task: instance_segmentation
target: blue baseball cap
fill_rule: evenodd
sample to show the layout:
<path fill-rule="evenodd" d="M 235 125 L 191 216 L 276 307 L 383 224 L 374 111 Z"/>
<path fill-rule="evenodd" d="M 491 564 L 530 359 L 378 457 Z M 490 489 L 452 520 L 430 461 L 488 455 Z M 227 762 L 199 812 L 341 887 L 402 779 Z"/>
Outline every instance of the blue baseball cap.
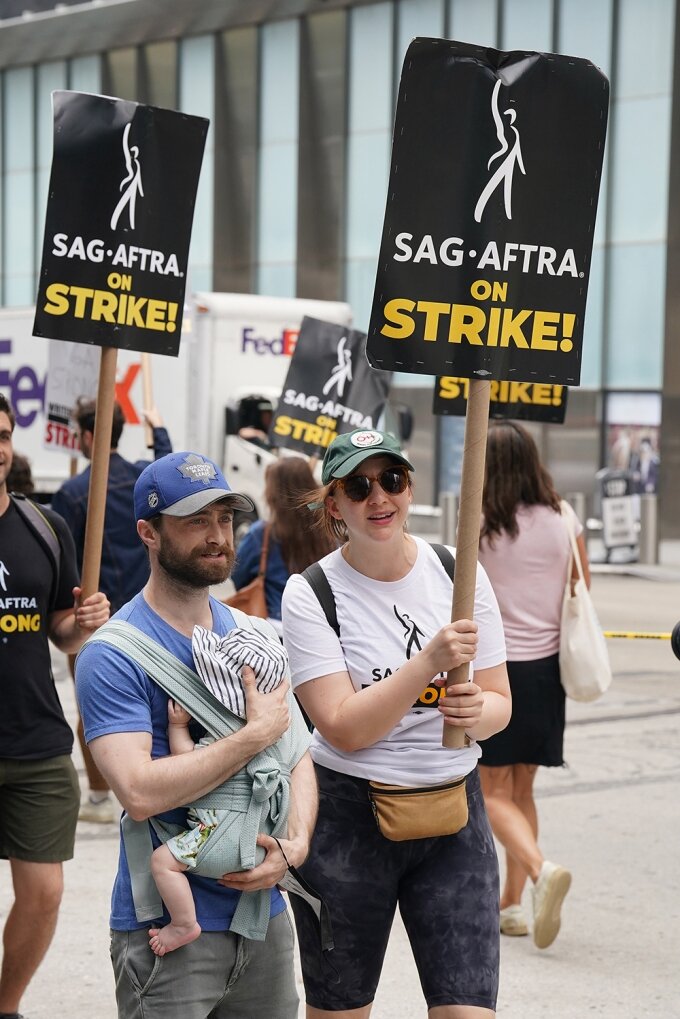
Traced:
<path fill-rule="evenodd" d="M 159 514 L 182 517 L 196 513 L 215 502 L 228 497 L 230 507 L 250 512 L 255 508 L 251 498 L 231 489 L 222 472 L 214 461 L 197 453 L 184 451 L 169 454 L 149 464 L 138 477 L 134 489 L 134 502 L 135 518 L 147 520 Z"/>

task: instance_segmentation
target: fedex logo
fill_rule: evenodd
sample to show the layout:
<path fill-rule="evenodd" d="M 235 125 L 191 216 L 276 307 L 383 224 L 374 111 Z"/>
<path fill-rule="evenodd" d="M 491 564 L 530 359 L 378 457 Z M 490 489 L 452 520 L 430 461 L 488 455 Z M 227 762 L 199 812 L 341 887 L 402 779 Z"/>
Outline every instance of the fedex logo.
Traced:
<path fill-rule="evenodd" d="M 279 335 L 271 339 L 255 335 L 255 330 L 251 327 L 244 327 L 242 331 L 241 352 L 258 355 L 291 356 L 294 351 L 300 329 L 283 329 Z"/>
<path fill-rule="evenodd" d="M 29 428 L 40 414 L 44 414 L 47 373 L 40 377 L 32 365 L 24 365 L 5 367 L 2 359 L 12 355 L 13 340 L 3 337 L 0 341 L 0 389 L 5 390 L 14 411 L 18 428 Z M 131 390 L 141 371 L 141 362 L 133 362 L 126 367 L 123 376 L 115 385 L 115 397 L 122 409 L 127 422 L 131 424 L 139 424 L 141 420 L 131 396 Z"/>

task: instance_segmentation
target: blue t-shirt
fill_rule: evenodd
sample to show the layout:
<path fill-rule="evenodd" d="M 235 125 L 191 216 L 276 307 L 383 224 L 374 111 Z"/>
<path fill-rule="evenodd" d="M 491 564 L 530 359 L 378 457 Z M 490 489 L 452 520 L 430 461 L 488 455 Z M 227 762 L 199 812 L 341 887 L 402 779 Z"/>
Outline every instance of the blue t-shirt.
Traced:
<path fill-rule="evenodd" d="M 95 642 L 86 646 L 78 657 L 76 669 L 76 691 L 87 742 L 103 735 L 125 732 L 149 732 L 152 736 L 152 758 L 168 756 L 170 752 L 168 737 L 167 694 L 151 680 L 145 671 L 124 653 L 103 642 Z M 194 668 L 190 639 L 173 628 L 150 608 L 140 593 L 120 609 L 113 618 L 125 620 L 160 643 L 188 667 Z M 215 880 L 187 873 L 196 905 L 197 920 L 204 931 L 220 931 L 229 929 L 240 893 L 220 886 Z M 126 931 L 148 927 L 152 921 L 138 922 L 135 915 L 125 848 L 121 835 L 118 868 L 112 894 L 110 925 L 113 930 Z M 225 636 L 236 624 L 227 607 L 211 597 L 214 633 Z M 187 827 L 185 808 L 180 808 L 158 815 L 164 820 Z M 271 917 L 286 909 L 278 889 L 272 889 Z M 162 924 L 170 922 L 165 912 L 156 922 Z M 160 844 L 152 829 L 154 845 Z"/>
<path fill-rule="evenodd" d="M 231 578 L 237 591 L 249 583 L 258 575 L 265 525 L 263 521 L 256 521 L 250 528 L 238 547 L 236 564 L 231 574 Z M 272 537 L 270 532 L 269 543 L 265 575 L 265 596 L 268 614 L 271 619 L 281 620 L 281 603 L 283 591 L 290 574 L 284 560 L 280 543 Z"/>

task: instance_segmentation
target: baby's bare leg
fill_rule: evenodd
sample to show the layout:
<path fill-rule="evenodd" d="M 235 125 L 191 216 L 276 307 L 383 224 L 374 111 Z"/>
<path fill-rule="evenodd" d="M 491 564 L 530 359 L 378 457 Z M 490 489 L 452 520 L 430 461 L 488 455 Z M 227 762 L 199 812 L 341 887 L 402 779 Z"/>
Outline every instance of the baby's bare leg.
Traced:
<path fill-rule="evenodd" d="M 171 922 L 163 928 L 150 929 L 150 947 L 156 955 L 161 956 L 194 940 L 200 935 L 201 929 L 196 919 L 195 904 L 189 883 L 185 875 L 187 866 L 179 862 L 164 844 L 153 852 L 151 860 L 151 870 L 159 892 L 170 915 Z"/>

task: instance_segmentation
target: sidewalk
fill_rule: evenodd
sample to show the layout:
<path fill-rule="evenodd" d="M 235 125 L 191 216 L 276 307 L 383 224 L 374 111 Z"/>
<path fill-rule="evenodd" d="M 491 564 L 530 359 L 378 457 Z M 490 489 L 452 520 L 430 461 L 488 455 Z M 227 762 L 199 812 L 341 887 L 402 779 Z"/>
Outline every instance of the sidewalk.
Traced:
<path fill-rule="evenodd" d="M 542 769 L 537 784 L 542 844 L 547 856 L 571 868 L 575 879 L 564 908 L 562 932 L 552 947 L 539 953 L 530 938 L 502 939 L 501 987 L 498 1008 L 499 1019 L 584 1019 L 587 1015 L 612 1019 L 639 1019 L 646 1016 L 680 1016 L 680 979 L 677 962 L 680 937 L 680 870 L 677 863 L 680 840 L 680 665 L 665 640 L 611 640 L 609 644 L 615 679 L 609 694 L 592 705 L 569 703 L 565 769 Z M 115 1019 L 116 1013 L 108 951 L 107 909 L 117 856 L 118 835 L 115 825 L 79 824 L 75 859 L 66 865 L 66 891 L 54 944 L 21 1005 L 26 1019 Z M 604 630 L 668 632 L 680 617 L 680 580 L 660 582 L 620 573 L 598 572 L 593 578 L 593 592 Z M 397 918 L 372 1019 L 425 1019 L 426 1011 L 402 926 Z M 70 721 L 75 717 L 73 690 L 60 655 L 55 657 L 57 686 Z M 8 864 L 0 862 L 0 913 L 4 919 L 11 896 Z M 74 757 L 84 784 L 80 753 Z"/>

